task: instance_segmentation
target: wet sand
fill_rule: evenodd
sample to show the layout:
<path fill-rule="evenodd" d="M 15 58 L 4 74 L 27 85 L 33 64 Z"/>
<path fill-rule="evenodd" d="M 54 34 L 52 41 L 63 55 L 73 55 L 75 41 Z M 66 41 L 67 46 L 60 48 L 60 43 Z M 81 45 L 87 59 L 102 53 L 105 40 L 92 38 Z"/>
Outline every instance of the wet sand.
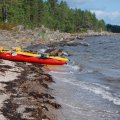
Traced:
<path fill-rule="evenodd" d="M 49 88 L 49 85 L 53 82 L 54 82 L 51 77 L 51 76 L 45 73 L 42 68 L 43 66 L 39 64 L 30 64 L 26 63 L 14 62 L 4 60 L 0 60 L 0 107 L 0 120 L 57 120 L 57 109 L 58 109 L 62 106 L 58 104 L 53 96 L 51 96 L 52 88 Z"/>

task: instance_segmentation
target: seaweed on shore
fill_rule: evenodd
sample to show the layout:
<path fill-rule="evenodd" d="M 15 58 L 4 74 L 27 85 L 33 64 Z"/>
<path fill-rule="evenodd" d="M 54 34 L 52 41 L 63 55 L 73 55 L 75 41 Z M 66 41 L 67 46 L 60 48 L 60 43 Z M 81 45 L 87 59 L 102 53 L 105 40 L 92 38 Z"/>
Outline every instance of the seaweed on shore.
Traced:
<path fill-rule="evenodd" d="M 0 65 L 0 72 L 4 73 L 13 67 L 10 67 L 12 66 L 7 65 Z"/>
<path fill-rule="evenodd" d="M 1 111 L 6 118 L 10 120 L 28 120 L 24 118 L 21 118 L 21 113 L 17 113 L 16 110 L 19 106 L 18 104 L 14 103 L 13 103 L 11 99 L 4 101 L 4 106 Z"/>
<path fill-rule="evenodd" d="M 52 111 L 53 111 L 54 113 L 55 109 L 59 109 L 62 106 L 55 102 L 55 98 L 54 97 L 50 95 L 49 91 L 50 91 L 49 87 L 49 83 L 52 82 L 54 82 L 51 77 L 51 76 L 47 74 L 42 70 L 42 66 L 36 65 L 38 64 L 26 65 L 26 63 L 16 63 L 16 65 L 23 68 L 23 72 L 22 70 L 20 77 L 19 75 L 18 78 L 13 81 L 5 82 L 0 82 L 7 85 L 4 87 L 6 92 L 10 94 L 10 98 L 5 101 L 4 100 L 4 105 L 1 110 L 1 111 L 6 118 L 10 120 L 51 120 L 55 120 L 56 118 Z M 27 77 L 30 75 L 33 74 L 32 78 Z M 34 74 L 32 73 L 36 73 Z"/>

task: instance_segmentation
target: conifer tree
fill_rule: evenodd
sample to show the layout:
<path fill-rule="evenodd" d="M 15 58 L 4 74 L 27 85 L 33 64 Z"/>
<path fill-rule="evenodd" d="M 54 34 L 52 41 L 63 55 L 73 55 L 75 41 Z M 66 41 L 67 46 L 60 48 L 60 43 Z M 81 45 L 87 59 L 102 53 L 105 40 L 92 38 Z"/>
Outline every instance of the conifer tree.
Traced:
<path fill-rule="evenodd" d="M 96 31 L 105 30 L 106 28 L 105 22 L 102 20 L 98 20 L 95 15 L 96 14 L 89 12 L 91 11 L 84 11 L 80 9 L 70 9 L 66 2 L 64 1 L 58 2 L 58 0 L 16 0 L 0 0 L 0 21 L 2 22 L 6 22 L 16 24 L 21 24 L 26 26 L 27 27 L 38 27 L 44 25 L 44 26 L 49 28 L 55 30 L 59 29 L 60 31 L 67 32 L 78 32 L 90 30 Z"/>

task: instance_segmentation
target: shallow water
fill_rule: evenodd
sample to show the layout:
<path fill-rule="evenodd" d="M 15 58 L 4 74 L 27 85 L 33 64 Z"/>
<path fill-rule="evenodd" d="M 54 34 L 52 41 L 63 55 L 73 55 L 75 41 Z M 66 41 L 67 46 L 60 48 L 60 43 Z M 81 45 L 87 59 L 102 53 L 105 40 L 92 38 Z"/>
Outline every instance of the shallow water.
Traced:
<path fill-rule="evenodd" d="M 56 83 L 51 85 L 51 87 L 55 89 L 53 93 L 59 103 L 62 104 L 62 108 L 59 112 L 58 117 L 59 120 L 114 120 L 120 120 L 120 61 L 119 63 L 120 57 L 120 36 L 116 35 L 117 36 L 109 36 L 91 37 L 85 38 L 84 42 L 89 44 L 89 46 L 80 45 L 76 46 L 64 46 L 64 51 L 66 51 L 71 54 L 70 58 L 70 62 L 68 65 L 62 66 L 48 66 L 49 72 L 52 76 Z M 74 41 L 78 43 L 82 42 L 79 40 Z"/>

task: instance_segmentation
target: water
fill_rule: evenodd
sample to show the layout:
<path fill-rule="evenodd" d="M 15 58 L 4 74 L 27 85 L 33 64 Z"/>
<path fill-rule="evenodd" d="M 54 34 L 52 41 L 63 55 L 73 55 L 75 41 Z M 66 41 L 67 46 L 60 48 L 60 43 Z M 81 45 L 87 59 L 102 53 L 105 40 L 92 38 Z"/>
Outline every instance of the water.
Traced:
<path fill-rule="evenodd" d="M 90 45 L 88 46 L 81 45 L 75 46 L 64 46 L 64 51 L 66 51 L 71 54 L 70 59 L 71 60 L 69 64 L 64 66 L 48 66 L 49 72 L 52 76 L 56 83 L 51 85 L 51 86 L 54 90 L 52 94 L 56 97 L 57 101 L 62 105 L 62 109 L 59 110 L 58 116 L 58 120 L 114 120 L 120 120 L 120 61 L 119 63 L 120 57 L 120 36 L 117 35 L 115 36 L 90 37 L 86 38 L 84 42 L 88 43 Z M 75 42 L 81 42 L 80 40 L 76 40 Z"/>
<path fill-rule="evenodd" d="M 86 38 L 83 42 L 85 42 L 89 44 L 89 46 L 80 45 L 76 46 L 64 46 L 64 51 L 66 51 L 71 54 L 70 59 L 71 60 L 69 64 L 64 66 L 48 66 L 49 72 L 52 76 L 56 83 L 51 85 L 52 88 L 54 88 L 53 94 L 56 98 L 58 102 L 62 105 L 62 109 L 59 110 L 58 116 L 58 120 L 114 120 L 120 120 L 120 45 L 120 35 L 115 35 L 117 36 L 108 36 L 94 37 L 90 37 Z M 78 43 L 82 42 L 79 40 L 74 41 Z"/>

